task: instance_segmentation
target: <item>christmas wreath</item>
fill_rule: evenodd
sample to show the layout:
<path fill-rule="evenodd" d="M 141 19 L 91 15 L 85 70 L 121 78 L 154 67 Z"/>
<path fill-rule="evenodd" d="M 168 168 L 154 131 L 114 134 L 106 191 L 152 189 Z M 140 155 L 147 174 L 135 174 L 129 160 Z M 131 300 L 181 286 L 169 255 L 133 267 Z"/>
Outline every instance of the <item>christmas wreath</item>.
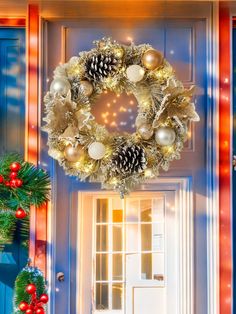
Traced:
<path fill-rule="evenodd" d="M 54 78 L 44 99 L 46 107 L 46 124 L 44 128 L 48 133 L 49 154 L 58 161 L 68 175 L 73 175 L 82 180 L 88 178 L 92 181 L 100 181 L 103 188 L 118 190 L 122 196 L 132 190 L 134 186 L 146 179 L 158 175 L 160 168 L 168 170 L 169 162 L 175 159 L 179 159 L 183 144 L 187 137 L 189 120 L 198 121 L 199 117 L 191 100 L 193 93 L 193 87 L 185 89 L 183 85 L 176 77 L 172 67 L 163 57 L 161 53 L 147 44 L 137 45 L 122 45 L 108 38 L 94 42 L 96 47 L 71 58 L 68 63 L 59 65 L 54 72 Z M 95 105 L 97 98 L 105 91 L 110 91 L 120 94 L 124 92 L 135 96 L 138 103 L 138 114 L 136 118 L 136 132 L 132 134 L 124 133 L 110 133 L 103 125 L 99 125 L 92 114 L 90 109 Z"/>

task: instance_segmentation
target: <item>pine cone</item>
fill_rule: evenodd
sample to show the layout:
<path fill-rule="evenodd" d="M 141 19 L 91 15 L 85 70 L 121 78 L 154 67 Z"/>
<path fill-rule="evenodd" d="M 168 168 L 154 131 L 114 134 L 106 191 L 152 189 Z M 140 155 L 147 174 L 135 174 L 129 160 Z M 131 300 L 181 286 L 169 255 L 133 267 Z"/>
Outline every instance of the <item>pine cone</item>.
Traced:
<path fill-rule="evenodd" d="M 136 145 L 132 145 L 130 146 L 124 146 L 120 148 L 119 149 L 113 156 L 113 164 L 117 173 L 122 174 L 129 174 L 140 173 L 146 168 L 147 162 L 143 148 L 140 147 Z"/>
<path fill-rule="evenodd" d="M 100 54 L 95 54 L 90 57 L 85 64 L 87 76 L 95 81 L 100 80 L 109 76 L 110 75 L 114 74 L 117 70 L 120 62 L 113 54 L 107 54 L 98 53 Z"/>

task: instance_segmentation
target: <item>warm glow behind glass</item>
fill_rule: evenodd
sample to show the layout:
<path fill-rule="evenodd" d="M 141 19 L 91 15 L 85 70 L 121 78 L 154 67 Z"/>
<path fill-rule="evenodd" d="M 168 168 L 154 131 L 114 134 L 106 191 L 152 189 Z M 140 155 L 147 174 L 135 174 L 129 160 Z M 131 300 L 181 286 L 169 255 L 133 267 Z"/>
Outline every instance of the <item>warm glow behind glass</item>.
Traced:
<path fill-rule="evenodd" d="M 128 95 L 124 93 L 120 94 L 116 94 L 112 92 L 104 92 L 101 96 L 96 103 L 92 108 L 92 113 L 95 117 L 97 122 L 101 125 L 104 125 L 111 132 L 117 131 L 122 132 L 126 132 L 133 133 L 135 129 L 135 119 L 137 115 L 137 101 L 133 95 Z"/>

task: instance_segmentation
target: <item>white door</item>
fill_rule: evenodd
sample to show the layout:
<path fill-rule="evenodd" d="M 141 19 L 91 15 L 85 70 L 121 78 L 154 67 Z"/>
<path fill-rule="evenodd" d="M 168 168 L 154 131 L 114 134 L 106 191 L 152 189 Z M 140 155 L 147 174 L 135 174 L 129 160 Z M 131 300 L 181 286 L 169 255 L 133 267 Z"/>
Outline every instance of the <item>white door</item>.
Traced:
<path fill-rule="evenodd" d="M 178 267 L 180 260 L 177 249 L 178 243 L 178 229 L 180 222 L 180 217 L 176 190 L 135 192 L 122 201 L 117 194 L 106 192 L 95 193 L 87 192 L 81 193 L 80 218 L 83 222 L 80 237 L 82 245 L 79 249 L 83 256 L 79 263 L 80 269 L 80 287 L 79 291 L 80 305 L 78 312 L 84 314 L 97 313 L 112 314 L 183 314 L 178 312 L 177 298 L 179 286 L 178 285 L 180 275 Z"/>

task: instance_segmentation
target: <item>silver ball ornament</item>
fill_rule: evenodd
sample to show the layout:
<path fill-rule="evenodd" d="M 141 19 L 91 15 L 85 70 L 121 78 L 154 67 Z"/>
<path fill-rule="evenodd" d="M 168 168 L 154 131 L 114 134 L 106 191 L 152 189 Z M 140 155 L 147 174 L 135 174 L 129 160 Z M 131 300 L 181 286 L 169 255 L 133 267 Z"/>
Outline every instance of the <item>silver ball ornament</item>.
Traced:
<path fill-rule="evenodd" d="M 141 137 L 145 140 L 147 140 L 151 138 L 154 132 L 153 131 L 152 127 L 149 125 L 145 125 L 145 124 L 143 125 L 138 128 L 138 132 Z"/>
<path fill-rule="evenodd" d="M 172 128 L 168 127 L 160 127 L 160 128 L 156 130 L 155 135 L 155 139 L 158 145 L 163 146 L 167 146 L 172 145 L 175 141 L 176 136 L 175 132 Z"/>
<path fill-rule="evenodd" d="M 53 93 L 59 93 L 63 95 L 66 95 L 71 88 L 71 86 L 69 82 L 66 78 L 60 77 L 58 77 L 53 80 L 50 86 L 50 92 Z"/>
<path fill-rule="evenodd" d="M 77 162 L 83 153 L 82 147 L 81 146 L 77 146 L 75 147 L 70 144 L 68 145 L 67 145 L 64 151 L 64 155 L 67 160 L 71 162 Z"/>
<path fill-rule="evenodd" d="M 93 143 L 89 145 L 88 149 L 88 153 L 91 158 L 95 160 L 99 160 L 103 158 L 106 152 L 106 148 L 104 144 L 100 142 L 93 142 Z"/>
<path fill-rule="evenodd" d="M 143 79 L 145 72 L 145 71 L 141 66 L 137 65 L 131 65 L 127 68 L 126 73 L 127 77 L 130 81 L 135 83 L 141 81 Z"/>

